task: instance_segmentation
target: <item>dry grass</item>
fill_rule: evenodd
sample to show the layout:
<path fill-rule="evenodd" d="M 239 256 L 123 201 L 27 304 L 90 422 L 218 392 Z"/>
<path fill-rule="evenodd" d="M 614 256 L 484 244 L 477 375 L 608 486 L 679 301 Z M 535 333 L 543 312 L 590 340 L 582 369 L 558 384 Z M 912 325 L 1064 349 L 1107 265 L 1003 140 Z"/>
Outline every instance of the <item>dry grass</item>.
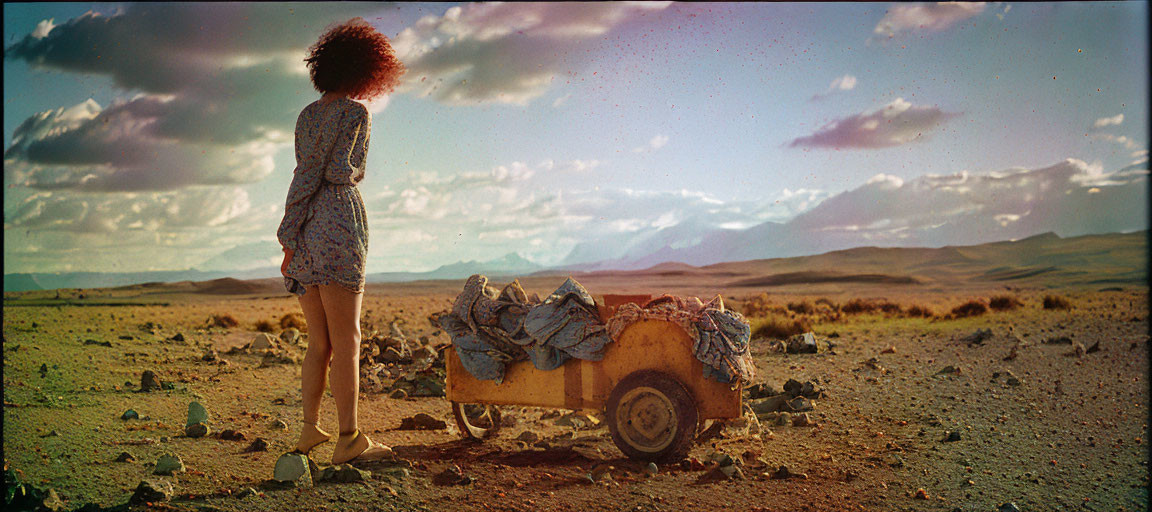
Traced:
<path fill-rule="evenodd" d="M 791 302 L 787 304 L 787 309 L 795 313 L 809 315 L 815 312 L 814 306 L 806 300 L 798 302 Z"/>
<path fill-rule="evenodd" d="M 790 318 L 786 316 L 774 314 L 755 318 L 751 320 L 752 336 L 755 338 L 785 339 L 791 336 L 811 331 L 812 329 L 811 323 L 805 318 Z"/>
<path fill-rule="evenodd" d="M 302 314 L 293 312 L 283 315 L 279 321 L 281 329 L 286 329 L 294 327 L 303 332 L 307 332 L 307 326 L 305 318 Z"/>
<path fill-rule="evenodd" d="M 262 319 L 256 322 L 255 326 L 255 330 L 260 332 L 271 333 L 275 332 L 275 325 L 270 321 Z"/>
<path fill-rule="evenodd" d="M 909 317 L 913 317 L 932 318 L 936 316 L 934 312 L 929 308 L 923 306 L 917 305 L 912 305 L 905 310 L 905 314 Z"/>
<path fill-rule="evenodd" d="M 1043 299 L 1043 309 L 1048 310 L 1067 310 L 1072 308 L 1071 303 L 1066 298 L 1055 295 L 1046 295 Z"/>
<path fill-rule="evenodd" d="M 217 315 L 212 315 L 208 322 L 210 326 L 216 327 L 229 328 L 237 327 L 239 324 L 238 320 L 230 314 L 215 314 Z"/>
<path fill-rule="evenodd" d="M 988 307 L 995 311 L 1007 311 L 1016 309 L 1023 306 L 1023 303 L 1013 296 L 1003 295 L 991 297 Z"/>
<path fill-rule="evenodd" d="M 951 316 L 954 318 L 964 318 L 982 315 L 987 312 L 988 309 L 986 305 L 977 300 L 970 300 L 960 305 L 955 307 L 951 311 Z"/>

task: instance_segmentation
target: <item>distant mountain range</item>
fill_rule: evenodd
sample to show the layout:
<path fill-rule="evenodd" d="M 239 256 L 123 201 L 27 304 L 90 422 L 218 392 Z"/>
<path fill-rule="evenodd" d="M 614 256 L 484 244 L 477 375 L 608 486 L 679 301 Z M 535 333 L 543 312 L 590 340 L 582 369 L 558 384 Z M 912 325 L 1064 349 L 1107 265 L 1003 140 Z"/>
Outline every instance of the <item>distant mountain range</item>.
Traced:
<path fill-rule="evenodd" d="M 45 273 L 17 273 L 4 275 L 4 291 L 47 290 L 65 288 L 77 289 L 114 287 L 137 284 L 160 282 L 166 283 L 187 281 L 196 282 L 230 278 L 245 280 L 274 278 L 282 276 L 278 265 L 234 271 L 193 269 L 174 271 L 156 271 L 109 273 L 87 272 Z M 501 258 L 487 261 L 464 261 L 442 266 L 432 271 L 420 272 L 395 272 L 367 274 L 366 279 L 367 283 L 404 282 L 420 280 L 453 279 L 465 278 L 476 273 L 483 273 L 490 276 L 510 276 L 531 274 L 546 268 L 521 257 L 515 253 L 510 253 Z"/>
<path fill-rule="evenodd" d="M 1093 235 L 1064 238 L 1049 232 L 1019 240 L 935 248 L 860 247 L 805 256 L 724 262 L 701 266 L 668 261 L 640 270 L 582 270 L 550 268 L 530 271 L 540 267 L 515 255 L 487 262 L 463 262 L 420 273 L 372 274 L 377 293 L 389 282 L 423 280 L 416 284 L 425 293 L 457 293 L 464 277 L 478 272 L 489 276 L 494 283 L 505 283 L 516 277 L 526 289 L 551 290 L 569 274 L 588 289 L 603 293 L 677 293 L 707 297 L 721 290 L 728 294 L 757 293 L 770 289 L 776 293 L 797 292 L 838 294 L 866 288 L 896 291 L 952 291 L 974 286 L 1053 288 L 1074 286 L 1106 289 L 1148 286 L 1148 230 L 1134 233 Z M 285 295 L 281 277 L 210 278 L 213 273 L 199 272 L 200 280 L 177 280 L 182 276 L 172 272 L 106 275 L 77 273 L 74 289 L 132 279 L 154 281 L 106 288 L 140 296 L 163 294 L 251 295 Z M 51 276 L 41 284 L 33 274 L 6 277 L 5 286 L 47 284 L 68 276 Z M 51 291 L 40 292 L 38 298 L 52 298 Z"/>

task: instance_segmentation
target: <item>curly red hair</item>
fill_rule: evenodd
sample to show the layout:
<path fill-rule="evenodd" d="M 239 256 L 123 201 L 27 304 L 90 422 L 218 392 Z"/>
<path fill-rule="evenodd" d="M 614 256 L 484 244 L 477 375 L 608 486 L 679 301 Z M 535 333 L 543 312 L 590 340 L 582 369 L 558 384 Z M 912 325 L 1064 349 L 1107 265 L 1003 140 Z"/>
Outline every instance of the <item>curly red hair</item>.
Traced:
<path fill-rule="evenodd" d="M 308 49 L 308 55 L 305 59 L 314 88 L 322 93 L 333 92 L 346 93 L 351 99 L 368 100 L 390 92 L 399 84 L 400 76 L 407 70 L 396 56 L 386 36 L 382 34 L 359 16 L 329 29 Z"/>

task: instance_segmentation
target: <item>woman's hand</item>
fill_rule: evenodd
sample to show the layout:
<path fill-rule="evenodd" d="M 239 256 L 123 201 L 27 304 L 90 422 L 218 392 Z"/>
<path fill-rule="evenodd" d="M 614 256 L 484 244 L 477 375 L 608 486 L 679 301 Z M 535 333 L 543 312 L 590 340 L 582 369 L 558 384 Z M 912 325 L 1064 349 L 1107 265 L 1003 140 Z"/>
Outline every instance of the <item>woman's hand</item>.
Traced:
<path fill-rule="evenodd" d="M 289 263 L 292 258 L 294 251 L 290 249 L 284 248 L 283 249 L 285 256 L 281 266 L 281 274 L 287 277 L 287 268 Z"/>

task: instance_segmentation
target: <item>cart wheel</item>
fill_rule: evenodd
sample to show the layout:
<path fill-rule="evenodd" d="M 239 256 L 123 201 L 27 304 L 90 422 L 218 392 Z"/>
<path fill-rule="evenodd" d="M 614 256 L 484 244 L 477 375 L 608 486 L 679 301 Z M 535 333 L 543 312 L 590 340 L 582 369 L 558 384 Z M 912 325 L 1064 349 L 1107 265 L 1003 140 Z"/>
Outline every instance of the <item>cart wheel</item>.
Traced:
<path fill-rule="evenodd" d="M 627 456 L 634 459 L 653 461 L 675 461 L 684 457 L 690 448 L 697 429 L 698 414 L 694 399 L 681 383 L 668 374 L 653 370 L 645 370 L 629 374 L 616 385 L 610 394 L 606 406 L 607 421 L 615 445 Z"/>
<path fill-rule="evenodd" d="M 501 427 L 501 417 L 498 409 L 494 405 L 467 404 L 452 402 L 452 410 L 456 423 L 463 438 L 482 439 L 494 437 Z"/>

